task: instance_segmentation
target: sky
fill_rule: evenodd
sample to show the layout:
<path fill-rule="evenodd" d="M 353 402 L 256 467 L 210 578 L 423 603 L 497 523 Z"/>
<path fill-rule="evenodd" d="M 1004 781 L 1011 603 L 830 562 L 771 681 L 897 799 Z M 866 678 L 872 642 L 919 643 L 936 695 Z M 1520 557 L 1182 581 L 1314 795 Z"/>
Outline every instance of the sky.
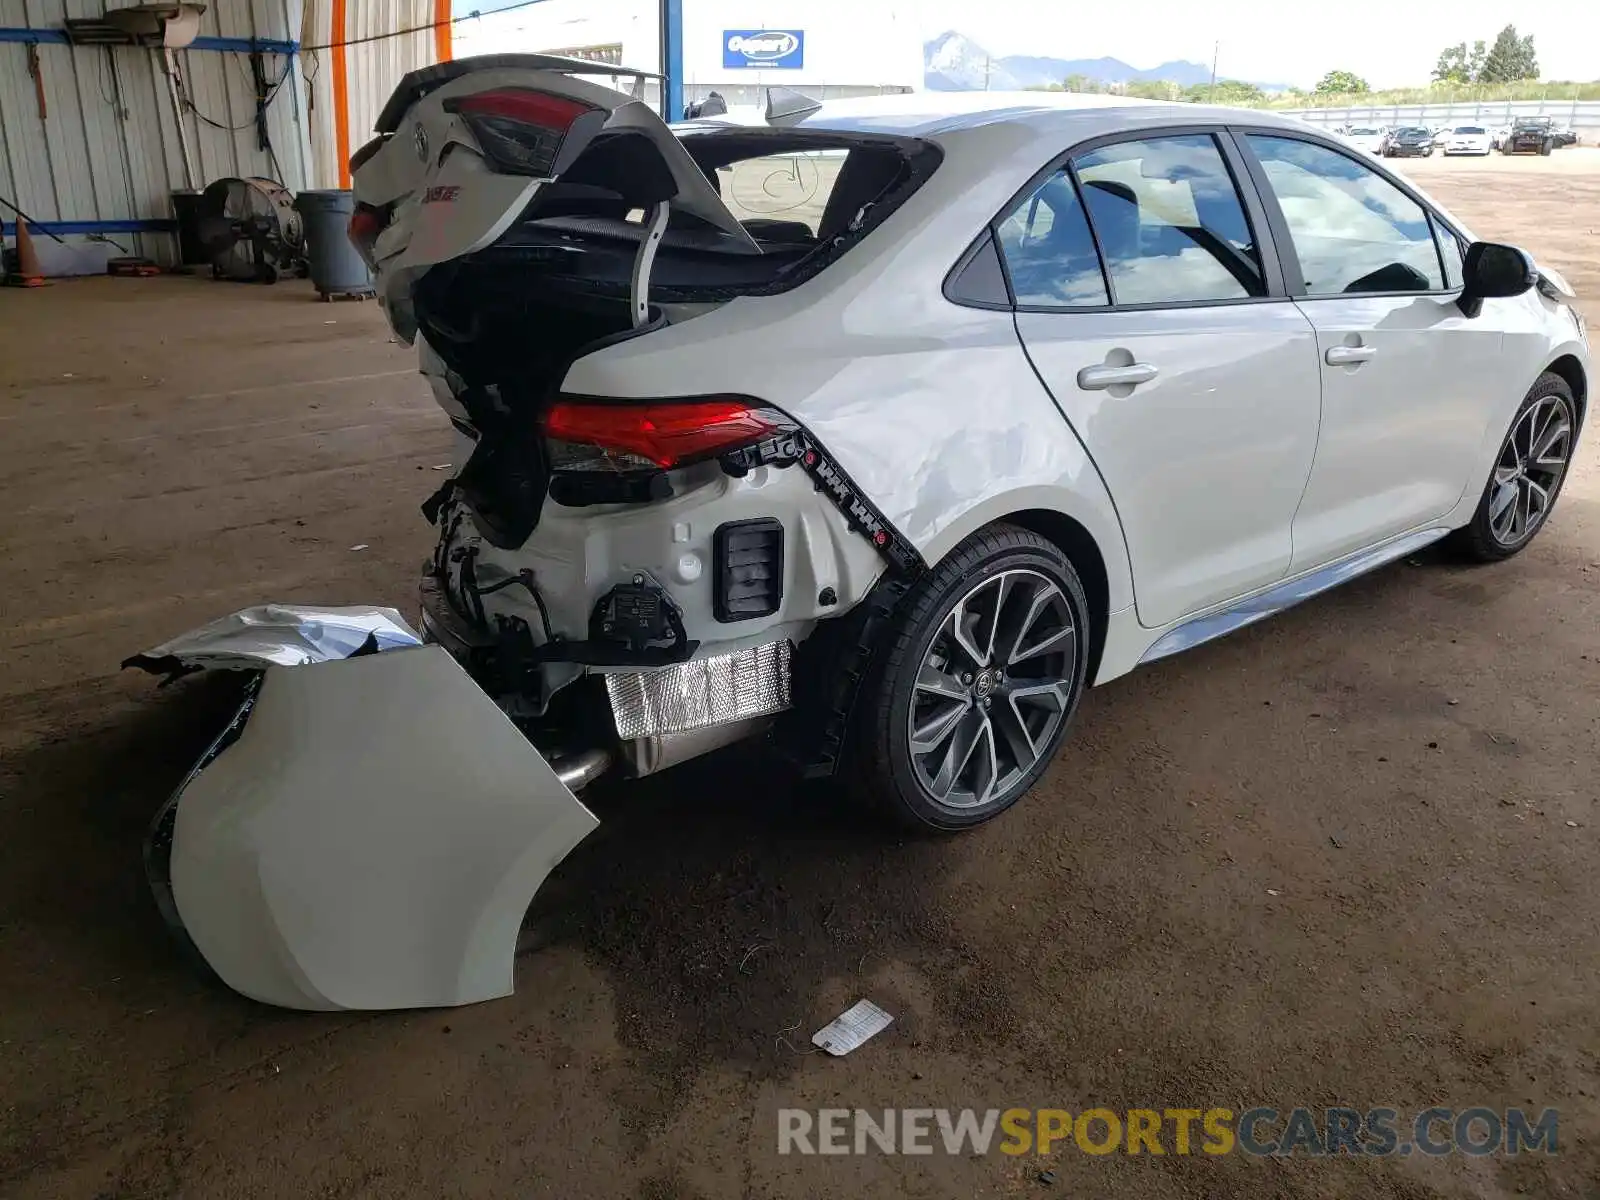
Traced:
<path fill-rule="evenodd" d="M 1310 87 L 1329 69 L 1352 70 L 1375 87 L 1425 86 L 1441 48 L 1463 41 L 1492 41 L 1503 25 L 1514 21 L 1520 34 L 1533 34 L 1543 79 L 1600 80 L 1600 4 L 1593 0 L 1347 0 L 1286 6 L 1249 0 L 1126 0 L 1120 3 L 1074 3 L 1057 0 L 893 0 L 914 16 L 926 39 L 952 28 L 969 36 L 997 56 L 1026 53 L 1066 58 L 1117 57 L 1142 70 L 1176 58 L 1208 63 L 1219 42 L 1219 76 Z M 456 11 L 501 9 L 515 0 L 455 0 Z M 761 24 L 763 8 L 793 7 L 750 0 L 751 24 Z"/>

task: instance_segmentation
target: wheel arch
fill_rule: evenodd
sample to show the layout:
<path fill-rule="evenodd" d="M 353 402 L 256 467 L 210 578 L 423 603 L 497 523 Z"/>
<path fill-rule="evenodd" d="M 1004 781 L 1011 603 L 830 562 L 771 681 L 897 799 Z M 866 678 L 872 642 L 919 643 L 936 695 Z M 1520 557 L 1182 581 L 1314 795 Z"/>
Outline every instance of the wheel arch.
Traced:
<path fill-rule="evenodd" d="M 1556 374 L 1566 381 L 1571 388 L 1578 407 L 1578 417 L 1580 428 L 1583 422 L 1587 406 L 1587 380 L 1583 365 L 1575 354 L 1568 353 L 1558 357 L 1544 369 L 1549 372 Z"/>
<path fill-rule="evenodd" d="M 1077 572 L 1090 608 L 1090 638 L 1087 679 L 1092 680 L 1096 677 L 1105 643 L 1110 609 L 1110 588 L 1105 559 L 1096 541 L 1087 528 L 1070 516 L 1058 511 L 1037 508 L 1011 512 L 995 523 L 1009 523 L 1029 530 L 1050 541 L 1065 554 Z"/>

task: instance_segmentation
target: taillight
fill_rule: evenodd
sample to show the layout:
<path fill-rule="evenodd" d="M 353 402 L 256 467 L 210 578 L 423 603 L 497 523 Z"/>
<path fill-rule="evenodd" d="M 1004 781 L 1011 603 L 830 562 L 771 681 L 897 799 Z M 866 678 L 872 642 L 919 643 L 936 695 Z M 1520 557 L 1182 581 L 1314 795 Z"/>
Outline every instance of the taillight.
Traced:
<path fill-rule="evenodd" d="M 715 396 L 685 400 L 633 402 L 561 397 L 545 412 L 541 424 L 547 440 L 551 471 L 620 473 L 672 469 L 713 458 L 770 437 L 793 431 L 795 427 L 782 413 L 741 396 Z"/>
<path fill-rule="evenodd" d="M 443 108 L 461 117 L 473 132 L 483 153 L 504 173 L 546 177 L 556 174 L 562 149 L 570 131 L 587 117 L 597 130 L 604 120 L 604 112 L 581 102 L 543 92 L 518 88 L 500 88 L 445 100 Z"/>
<path fill-rule="evenodd" d="M 389 215 L 386 209 L 358 202 L 351 215 L 347 229 L 349 239 L 370 267 L 375 266 L 373 248 L 376 239 L 389 222 Z"/>

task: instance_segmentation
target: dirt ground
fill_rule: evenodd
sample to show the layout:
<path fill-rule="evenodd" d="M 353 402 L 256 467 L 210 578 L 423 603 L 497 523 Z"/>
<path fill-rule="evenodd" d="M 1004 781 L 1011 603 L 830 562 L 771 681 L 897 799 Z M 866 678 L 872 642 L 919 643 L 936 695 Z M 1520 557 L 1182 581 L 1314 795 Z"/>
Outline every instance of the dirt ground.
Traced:
<path fill-rule="evenodd" d="M 556 873 L 534 904 L 515 997 L 466 1010 L 338 1017 L 275 1012 L 198 981 L 174 953 L 145 890 L 139 849 L 148 819 L 229 710 L 231 681 L 200 678 L 166 689 L 117 668 L 121 657 L 212 617 L 260 600 L 385 601 L 413 612 L 413 576 L 431 538 L 415 506 L 440 481 L 448 429 L 373 305 L 314 303 L 305 284 L 261 288 L 164 278 L 84 281 L 0 298 L 0 552 L 0 982 L 0 1196 L 23 1197 L 798 1197 L 1043 1195 L 1160 1198 L 1600 1196 L 1600 804 L 1600 471 L 1593 433 L 1550 527 L 1524 556 L 1494 568 L 1464 569 L 1427 554 L 1215 644 L 1142 670 L 1087 696 L 1072 739 L 1034 796 L 999 823 L 953 840 L 901 840 L 865 823 L 832 793 L 785 786 L 758 752 L 735 752 L 593 800 L 605 823 Z M 1559 1155 L 1321 1160 L 1191 1156 L 779 1157 L 778 1107 L 1251 1107 L 1558 1107 Z M 1600 297 L 1600 178 L 1562 151 L 1558 173 L 1533 160 L 1406 164 L 1481 234 L 1522 242 Z M 847 1059 L 807 1054 L 809 1034 L 863 995 L 895 1014 L 892 1027 Z"/>

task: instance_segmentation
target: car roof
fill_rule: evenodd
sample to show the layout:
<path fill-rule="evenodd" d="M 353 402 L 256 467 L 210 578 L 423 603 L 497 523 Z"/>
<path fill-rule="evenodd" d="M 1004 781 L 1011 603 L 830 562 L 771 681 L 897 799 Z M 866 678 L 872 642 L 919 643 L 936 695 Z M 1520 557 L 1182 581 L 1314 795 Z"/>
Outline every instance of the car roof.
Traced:
<path fill-rule="evenodd" d="M 1305 123 L 1263 111 L 1144 99 L 1119 95 L 1037 91 L 984 91 L 962 92 L 923 91 L 908 93 L 827 100 L 800 121 L 785 122 L 786 127 L 937 139 L 942 135 L 1008 125 L 1026 126 L 1037 133 L 1087 137 L 1129 126 L 1208 124 L 1235 122 L 1305 128 Z M 686 123 L 704 128 L 708 121 Z"/>

